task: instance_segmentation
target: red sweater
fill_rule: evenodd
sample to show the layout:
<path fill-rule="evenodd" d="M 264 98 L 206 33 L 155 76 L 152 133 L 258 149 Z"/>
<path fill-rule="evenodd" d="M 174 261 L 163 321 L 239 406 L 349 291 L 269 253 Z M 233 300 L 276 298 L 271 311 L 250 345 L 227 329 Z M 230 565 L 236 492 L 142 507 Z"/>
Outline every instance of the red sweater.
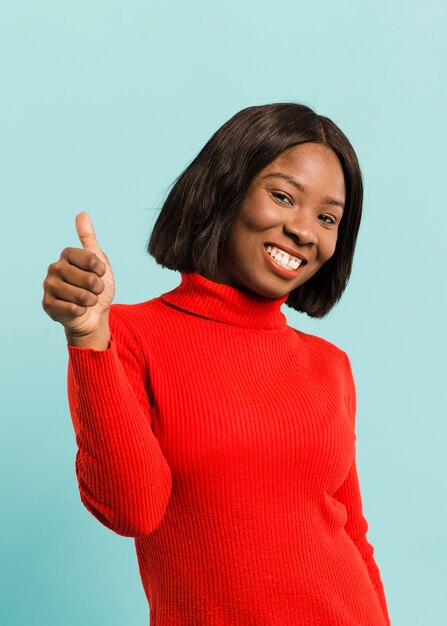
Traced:
<path fill-rule="evenodd" d="M 121 535 L 134 537 L 142 580 L 150 608 L 151 626 L 318 626 L 382 626 L 390 624 L 380 573 L 365 533 L 369 527 L 363 514 L 355 454 L 355 388 L 348 355 L 332 343 L 289 327 L 280 308 L 288 296 L 272 300 L 206 279 L 198 274 L 181 274 L 181 285 L 164 295 L 136 305 L 113 304 L 110 312 L 111 340 L 106 351 L 69 347 L 68 378 L 69 403 L 78 447 L 76 470 L 83 504 L 101 523 Z"/>

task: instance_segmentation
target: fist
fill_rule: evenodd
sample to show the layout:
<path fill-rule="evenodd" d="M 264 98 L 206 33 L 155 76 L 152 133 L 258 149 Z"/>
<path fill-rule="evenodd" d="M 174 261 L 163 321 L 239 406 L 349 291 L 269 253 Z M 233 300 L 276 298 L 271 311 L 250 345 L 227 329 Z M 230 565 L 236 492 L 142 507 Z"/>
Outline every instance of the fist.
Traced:
<path fill-rule="evenodd" d="M 83 211 L 76 216 L 76 231 L 83 248 L 66 248 L 61 252 L 60 259 L 50 265 L 43 284 L 44 292 L 42 303 L 43 308 L 50 317 L 64 326 L 67 338 L 104 338 L 109 335 L 108 314 L 115 292 L 114 280 L 112 271 L 108 258 L 98 244 L 93 226 L 87 213 Z"/>

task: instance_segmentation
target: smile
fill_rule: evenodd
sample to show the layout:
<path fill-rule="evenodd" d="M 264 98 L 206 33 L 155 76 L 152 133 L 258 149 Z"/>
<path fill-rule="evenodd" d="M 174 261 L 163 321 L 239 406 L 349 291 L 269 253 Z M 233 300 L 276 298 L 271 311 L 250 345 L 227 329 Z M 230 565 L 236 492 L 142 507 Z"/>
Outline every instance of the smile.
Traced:
<path fill-rule="evenodd" d="M 279 248 L 268 244 L 265 248 L 267 252 L 274 261 L 281 267 L 285 269 L 291 270 L 295 270 L 302 264 L 302 260 L 292 256 L 287 253 Z"/>

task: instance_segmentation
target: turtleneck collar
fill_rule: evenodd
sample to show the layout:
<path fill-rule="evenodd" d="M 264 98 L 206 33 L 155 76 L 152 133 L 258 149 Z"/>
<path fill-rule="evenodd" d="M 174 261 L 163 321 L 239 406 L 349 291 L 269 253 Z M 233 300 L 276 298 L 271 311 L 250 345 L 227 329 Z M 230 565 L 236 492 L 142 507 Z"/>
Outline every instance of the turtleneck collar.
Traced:
<path fill-rule="evenodd" d="M 214 282 L 197 273 L 181 273 L 181 282 L 177 287 L 161 296 L 163 300 L 179 308 L 209 319 L 245 328 L 269 330 L 284 330 L 288 327 L 285 315 L 281 312 L 280 307 L 288 299 L 288 294 L 279 298 L 272 299 L 260 296 L 257 294 L 234 287 Z"/>

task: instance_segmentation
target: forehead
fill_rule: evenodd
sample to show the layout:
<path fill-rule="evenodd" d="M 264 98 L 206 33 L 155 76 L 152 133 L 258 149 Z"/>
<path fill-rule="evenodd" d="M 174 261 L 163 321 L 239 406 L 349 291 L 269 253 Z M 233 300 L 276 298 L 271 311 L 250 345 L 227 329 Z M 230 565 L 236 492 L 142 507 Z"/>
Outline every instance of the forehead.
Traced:
<path fill-rule="evenodd" d="M 344 196 L 346 192 L 343 170 L 340 161 L 333 150 L 321 144 L 313 143 L 305 143 L 289 148 L 283 152 L 260 172 L 259 177 L 279 171 L 295 178 L 304 186 L 315 188 L 324 188 L 325 192 L 340 196 Z"/>

